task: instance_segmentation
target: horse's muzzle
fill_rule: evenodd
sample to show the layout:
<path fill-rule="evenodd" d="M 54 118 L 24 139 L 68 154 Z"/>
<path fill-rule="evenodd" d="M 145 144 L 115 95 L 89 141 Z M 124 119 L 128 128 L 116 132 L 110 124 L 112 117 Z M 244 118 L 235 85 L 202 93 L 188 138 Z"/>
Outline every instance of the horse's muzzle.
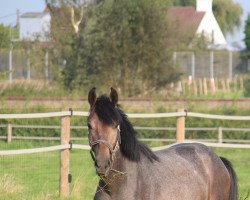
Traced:
<path fill-rule="evenodd" d="M 111 166 L 111 162 L 110 160 L 100 161 L 96 160 L 95 163 L 96 173 L 100 176 L 106 176 L 104 177 L 108 176 Z"/>

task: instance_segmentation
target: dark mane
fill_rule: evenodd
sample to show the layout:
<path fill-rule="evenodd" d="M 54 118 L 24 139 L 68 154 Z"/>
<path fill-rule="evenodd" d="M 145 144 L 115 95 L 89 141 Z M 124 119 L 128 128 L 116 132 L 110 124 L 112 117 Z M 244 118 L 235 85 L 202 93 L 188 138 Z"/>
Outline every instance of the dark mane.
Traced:
<path fill-rule="evenodd" d="M 133 161 L 140 161 L 141 157 L 141 153 L 145 156 L 152 162 L 155 160 L 156 161 L 158 161 L 158 157 L 153 153 L 151 149 L 137 139 L 136 134 L 137 136 L 137 132 L 134 129 L 132 125 L 128 119 L 126 114 L 119 108 L 116 108 L 120 115 L 122 119 L 121 123 L 120 121 L 121 131 L 121 150 L 124 156 Z"/>
<path fill-rule="evenodd" d="M 139 162 L 141 159 L 141 154 L 142 154 L 148 158 L 151 162 L 157 161 L 159 160 L 157 156 L 153 153 L 151 149 L 141 142 L 136 137 L 137 133 L 128 119 L 126 114 L 121 110 L 119 106 L 114 107 L 111 103 L 108 97 L 104 95 L 103 95 L 99 97 L 98 97 L 96 101 L 95 105 L 91 112 L 95 112 L 98 116 L 99 120 L 106 124 L 111 125 L 113 124 L 116 125 L 120 124 L 121 133 L 121 144 L 120 146 L 122 154 L 128 159 L 132 161 Z"/>

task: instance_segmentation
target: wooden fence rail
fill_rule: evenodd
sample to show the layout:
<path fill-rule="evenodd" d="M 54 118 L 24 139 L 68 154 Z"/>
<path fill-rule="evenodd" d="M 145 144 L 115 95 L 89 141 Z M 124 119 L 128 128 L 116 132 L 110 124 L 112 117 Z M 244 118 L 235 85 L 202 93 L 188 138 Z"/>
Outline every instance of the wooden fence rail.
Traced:
<path fill-rule="evenodd" d="M 52 140 L 59 141 L 61 137 L 54 137 L 32 136 L 13 136 L 13 129 L 18 129 L 22 128 L 29 129 L 61 129 L 61 126 L 53 125 L 26 125 L 6 124 L 8 125 L 1 124 L 0 127 L 2 128 L 6 128 L 7 132 L 6 136 L 0 136 L 0 139 L 5 139 L 9 144 L 13 139 L 24 140 Z M 215 140 L 219 143 L 227 142 L 240 143 L 250 143 L 250 140 L 236 140 L 231 139 L 227 140 L 223 139 L 223 132 L 250 132 L 250 128 L 241 128 L 213 127 L 185 127 L 185 132 L 188 131 L 217 131 L 217 140 Z M 142 130 L 163 131 L 172 131 L 176 132 L 177 128 L 175 127 L 145 127 L 135 126 L 134 128 L 137 130 Z M 140 139 L 143 141 L 173 141 L 173 139 L 145 138 Z M 70 126 L 70 129 L 80 129 L 87 130 L 88 126 Z M 78 140 L 86 140 L 89 138 L 85 137 L 71 137 L 70 139 L 75 141 Z M 210 140 L 208 139 L 200 140 L 202 141 L 214 141 L 214 139 Z M 183 141 L 186 138 L 182 138 Z M 176 122 L 179 123 L 181 122 Z"/>
<path fill-rule="evenodd" d="M 45 113 L 16 114 L 0 114 L 0 119 L 27 119 L 40 118 L 57 117 L 61 117 L 61 139 L 61 145 L 50 147 L 32 149 L 18 150 L 0 151 L 0 156 L 7 155 L 28 153 L 45 152 L 59 150 L 61 150 L 60 163 L 61 163 L 60 172 L 60 182 L 59 186 L 60 190 L 60 197 L 65 197 L 69 196 L 70 170 L 70 148 L 89 149 L 89 147 L 85 145 L 70 144 L 70 129 L 75 127 L 71 127 L 70 122 L 72 116 L 80 116 L 84 117 L 88 116 L 88 112 L 82 112 L 69 110 L 68 111 Z M 223 120 L 241 120 L 250 121 L 250 116 L 232 116 L 218 115 L 204 114 L 188 112 L 182 109 L 179 109 L 178 112 L 168 113 L 132 114 L 128 114 L 128 117 L 133 118 L 155 118 L 176 117 L 176 143 L 185 142 L 190 142 L 185 140 L 185 130 L 188 130 L 185 126 L 185 121 L 186 117 L 208 118 L 212 119 Z M 250 148 L 250 145 L 244 144 L 222 144 L 222 132 L 223 128 L 218 128 L 218 138 L 219 144 L 213 143 L 205 143 L 206 145 L 211 146 L 221 147 L 238 148 Z M 13 127 L 19 128 L 23 125 L 14 125 L 8 124 L 7 126 L 8 134 L 7 141 L 11 143 L 12 135 L 12 131 Z M 152 148 L 155 150 L 162 148 L 167 148 L 165 147 Z M 40 126 L 38 128 L 51 128 L 48 126 L 44 127 Z M 51 126 L 54 128 L 59 128 L 59 126 Z M 86 128 L 84 125 L 80 128 Z M 29 127 L 35 128 L 33 125 Z M 4 127 L 2 124 L 0 127 Z"/>

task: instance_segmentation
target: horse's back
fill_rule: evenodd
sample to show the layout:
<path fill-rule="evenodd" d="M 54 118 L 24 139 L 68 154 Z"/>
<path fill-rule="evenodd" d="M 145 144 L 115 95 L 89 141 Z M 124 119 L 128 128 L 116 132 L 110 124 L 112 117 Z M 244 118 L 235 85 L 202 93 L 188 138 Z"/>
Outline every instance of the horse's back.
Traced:
<path fill-rule="evenodd" d="M 230 181 L 229 175 L 227 170 L 220 158 L 211 150 L 204 145 L 195 143 L 188 144 L 184 143 L 182 144 L 175 145 L 169 148 L 156 152 L 156 155 L 160 158 L 160 162 L 155 164 L 158 171 L 161 176 L 161 181 L 166 187 L 162 192 L 161 196 L 163 197 L 162 199 L 199 199 L 206 200 L 204 199 L 212 200 L 216 199 L 221 200 L 225 200 L 229 199 L 228 194 L 229 191 L 228 184 Z M 165 177 L 165 183 L 163 181 Z M 157 198 L 161 200 L 161 197 Z"/>

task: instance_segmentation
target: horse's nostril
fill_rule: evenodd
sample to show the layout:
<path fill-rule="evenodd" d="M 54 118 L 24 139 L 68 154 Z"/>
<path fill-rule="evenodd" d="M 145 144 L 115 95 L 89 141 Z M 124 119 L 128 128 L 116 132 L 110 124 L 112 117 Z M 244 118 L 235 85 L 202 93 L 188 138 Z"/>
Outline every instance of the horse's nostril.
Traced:
<path fill-rule="evenodd" d="M 95 162 L 95 166 L 97 170 L 101 171 L 105 170 L 104 171 L 108 170 L 111 164 L 111 161 L 109 160 L 107 161 L 100 162 L 96 161 Z"/>
<path fill-rule="evenodd" d="M 109 161 L 108 161 L 105 166 L 105 170 L 106 169 L 110 166 L 111 162 Z"/>

